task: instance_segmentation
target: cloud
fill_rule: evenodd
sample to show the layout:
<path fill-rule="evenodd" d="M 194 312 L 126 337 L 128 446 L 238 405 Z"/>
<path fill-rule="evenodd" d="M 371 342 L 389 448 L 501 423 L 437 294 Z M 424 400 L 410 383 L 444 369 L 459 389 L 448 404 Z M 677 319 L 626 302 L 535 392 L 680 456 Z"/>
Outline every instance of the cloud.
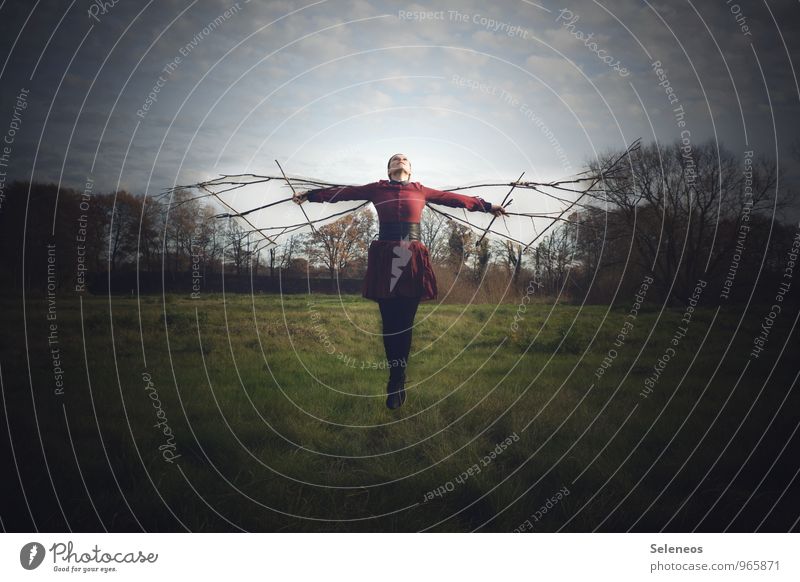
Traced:
<path fill-rule="evenodd" d="M 580 160 L 594 148 L 623 147 L 621 135 L 648 138 L 652 122 L 660 141 L 671 141 L 677 133 L 672 107 L 649 64 L 659 58 L 690 120 L 693 138 L 699 141 L 715 133 L 740 151 L 745 141 L 738 101 L 744 112 L 751 147 L 763 152 L 773 148 L 772 118 L 775 113 L 780 147 L 797 136 L 797 89 L 789 57 L 796 60 L 799 23 L 797 4 L 740 5 L 753 35 L 745 35 L 725 2 L 695 3 L 700 18 L 687 5 L 679 10 L 671 3 L 622 0 L 601 5 L 589 0 L 568 3 L 579 19 L 574 25 L 632 72 L 624 79 L 557 21 L 559 5 L 548 12 L 524 2 L 488 4 L 473 0 L 442 8 L 419 2 L 401 7 L 408 11 L 444 10 L 444 18 L 421 22 L 398 19 L 399 4 L 380 0 L 358 0 L 346 3 L 240 2 L 241 9 L 202 38 L 171 74 L 145 120 L 135 116 L 167 63 L 233 3 L 227 0 L 197 2 L 165 32 L 167 24 L 189 5 L 185 0 L 161 0 L 137 17 L 143 4 L 118 3 L 95 25 L 80 51 L 75 51 L 90 25 L 84 7 L 70 12 L 58 30 L 54 27 L 67 7 L 55 0 L 42 0 L 21 35 L 3 80 L 9 88 L 0 99 L 0 112 L 10 110 L 12 93 L 26 82 L 40 53 L 42 60 L 30 87 L 32 105 L 14 152 L 16 172 L 28 176 L 46 111 L 53 102 L 35 175 L 58 177 L 79 105 L 113 44 L 120 41 L 92 88 L 71 143 L 65 179 L 83 180 L 98 146 L 103 154 L 96 168 L 98 188 L 115 184 L 133 128 L 139 125 L 123 177 L 132 189 L 145 184 L 155 162 L 153 184 L 171 183 L 178 173 L 193 177 L 216 170 L 214 162 L 229 170 L 249 164 L 262 169 L 276 157 L 295 155 L 296 166 L 311 175 L 316 169 L 350 183 L 373 175 L 397 144 L 398 135 L 424 156 L 432 177 L 445 183 L 455 167 L 464 180 L 471 173 L 510 172 L 529 158 L 552 173 L 559 169 L 543 131 L 521 108 L 522 103 L 551 129 L 572 160 Z M 6 55 L 32 6 L 7 2 L 0 11 L 0 42 Z M 453 75 L 492 86 L 492 91 L 455 85 Z M 119 100 L 101 144 L 96 143 L 118 94 Z M 177 166 L 198 126 L 202 126 L 179 170 Z M 467 148 L 482 163 L 466 162 L 459 147 Z M 331 151 L 349 151 L 331 168 Z M 530 36 L 504 34 L 515 25 Z M 501 90 L 517 99 L 516 106 L 500 96 Z M 65 70 L 65 79 L 57 97 L 53 92 Z M 43 55 L 43 40 L 56 31 Z M 155 153 L 163 139 L 166 144 L 156 160 Z M 124 85 L 140 57 L 143 62 Z"/>

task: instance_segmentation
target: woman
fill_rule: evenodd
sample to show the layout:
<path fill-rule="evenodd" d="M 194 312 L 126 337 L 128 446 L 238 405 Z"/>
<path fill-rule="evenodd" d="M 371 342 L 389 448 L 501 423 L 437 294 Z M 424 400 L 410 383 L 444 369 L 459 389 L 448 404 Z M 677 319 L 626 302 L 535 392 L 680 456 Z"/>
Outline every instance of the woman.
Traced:
<path fill-rule="evenodd" d="M 293 200 L 298 204 L 305 202 L 331 202 L 359 200 L 368 200 L 373 203 L 378 214 L 380 225 L 379 239 L 370 242 L 367 270 L 362 289 L 362 296 L 378 303 L 382 318 L 384 346 L 390 373 L 387 388 L 387 408 L 398 409 L 405 401 L 405 373 L 411 344 L 413 323 L 419 302 L 436 298 L 438 293 L 435 276 L 427 249 L 420 240 L 420 219 L 426 202 L 475 211 L 492 212 L 496 217 L 506 213 L 503 207 L 486 201 L 481 198 L 436 190 L 422 186 L 419 182 L 410 182 L 411 166 L 405 154 L 396 154 L 390 158 L 387 167 L 389 180 L 383 180 L 365 185 L 316 189 L 296 194 Z"/>

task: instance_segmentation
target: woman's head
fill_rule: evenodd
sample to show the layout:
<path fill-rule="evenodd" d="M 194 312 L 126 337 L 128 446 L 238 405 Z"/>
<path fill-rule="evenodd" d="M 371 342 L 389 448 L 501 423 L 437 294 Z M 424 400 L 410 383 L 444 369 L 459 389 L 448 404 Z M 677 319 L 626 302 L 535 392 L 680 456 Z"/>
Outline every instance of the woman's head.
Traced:
<path fill-rule="evenodd" d="M 405 154 L 399 153 L 393 155 L 389 160 L 387 166 L 387 172 L 390 178 L 401 181 L 406 180 L 411 176 L 411 166 L 410 162 Z"/>

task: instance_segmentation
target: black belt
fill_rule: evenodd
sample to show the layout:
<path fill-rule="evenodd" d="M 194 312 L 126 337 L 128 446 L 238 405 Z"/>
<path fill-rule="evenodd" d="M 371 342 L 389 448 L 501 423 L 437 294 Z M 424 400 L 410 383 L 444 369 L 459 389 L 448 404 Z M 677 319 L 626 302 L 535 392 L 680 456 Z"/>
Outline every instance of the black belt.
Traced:
<path fill-rule="evenodd" d="M 379 232 L 379 240 L 420 240 L 420 223 L 416 222 L 381 222 Z"/>

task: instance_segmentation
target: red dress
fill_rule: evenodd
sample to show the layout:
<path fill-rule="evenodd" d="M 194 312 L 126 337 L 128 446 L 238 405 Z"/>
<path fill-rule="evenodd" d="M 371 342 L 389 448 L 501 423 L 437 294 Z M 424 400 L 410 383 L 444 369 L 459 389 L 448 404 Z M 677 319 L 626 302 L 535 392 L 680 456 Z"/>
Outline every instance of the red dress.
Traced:
<path fill-rule="evenodd" d="M 419 240 L 373 240 L 369 246 L 367 271 L 362 288 L 362 297 L 373 300 L 397 297 L 419 297 L 421 301 L 435 299 L 438 294 L 435 275 L 426 246 Z M 400 183 L 382 180 L 361 186 L 335 187 L 310 191 L 307 199 L 312 202 L 329 202 L 367 200 L 373 203 L 381 223 L 388 222 L 419 222 L 426 202 L 475 211 L 490 212 L 491 204 L 481 198 L 436 190 L 423 186 L 417 182 Z"/>

